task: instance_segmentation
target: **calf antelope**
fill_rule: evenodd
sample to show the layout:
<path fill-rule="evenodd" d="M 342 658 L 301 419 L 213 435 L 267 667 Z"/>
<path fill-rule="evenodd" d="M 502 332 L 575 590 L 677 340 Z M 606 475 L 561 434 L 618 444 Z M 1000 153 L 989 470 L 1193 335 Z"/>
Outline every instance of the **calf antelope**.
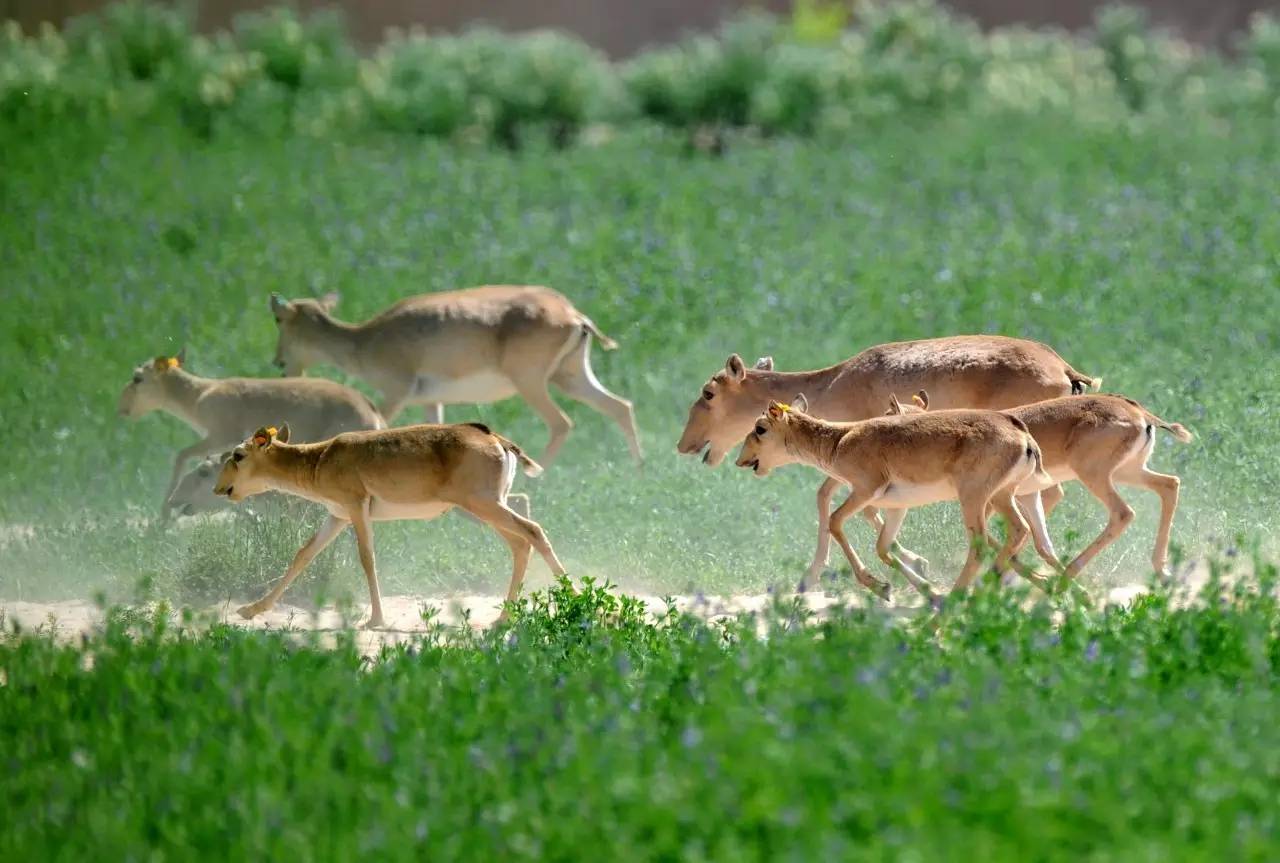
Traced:
<path fill-rule="evenodd" d="M 118 413 L 134 419 L 156 410 L 166 411 L 184 421 L 205 437 L 177 453 L 161 514 L 167 519 L 171 512 L 169 504 L 188 461 L 232 448 L 265 421 L 288 421 L 301 440 L 322 440 L 346 431 L 385 428 L 385 422 L 369 400 L 357 391 L 328 380 L 302 378 L 264 379 L 242 378 L 211 379 L 194 375 L 185 369 L 185 350 L 174 357 L 158 357 L 135 368 L 132 379 L 120 395 Z"/>
<path fill-rule="evenodd" d="M 205 458 L 193 469 L 183 476 L 167 501 L 169 512 L 182 516 L 192 516 L 220 511 L 230 507 L 231 503 L 227 497 L 215 493 L 214 486 L 220 467 L 232 454 L 229 452 Z M 526 518 L 530 517 L 529 496 L 519 493 L 510 493 L 506 501 L 513 511 Z M 475 519 L 468 513 L 463 513 L 470 519 Z"/>
<path fill-rule="evenodd" d="M 980 410 L 948 410 L 914 416 L 884 417 L 849 423 L 831 423 L 807 414 L 807 399 L 801 394 L 791 406 L 773 401 L 746 435 L 737 463 L 762 477 L 781 465 L 800 461 L 851 487 L 849 497 L 828 517 L 827 528 L 846 555 L 859 582 L 887 600 L 890 586 L 874 577 L 853 550 L 844 533 L 843 524 L 850 516 L 868 506 L 877 506 L 886 511 L 876 553 L 928 598 L 936 595 L 926 578 L 896 554 L 894 540 L 908 508 L 945 500 L 959 500 L 971 542 L 969 554 L 952 591 L 962 591 L 971 583 L 981 564 L 980 549 L 992 544 L 986 529 L 988 507 L 1006 516 L 1012 527 L 995 560 L 996 569 L 1003 570 L 1029 532 L 1014 502 L 1014 488 L 1036 475 L 1048 484 L 1042 472 L 1040 450 L 1023 422 L 1000 412 Z"/>
<path fill-rule="evenodd" d="M 540 415 L 550 431 L 542 462 L 549 466 L 574 425 L 548 393 L 549 384 L 613 420 L 621 429 L 637 462 L 643 460 L 631 403 L 607 390 L 596 378 L 590 364 L 590 346 L 593 335 L 607 351 L 618 347 L 560 293 L 538 286 L 489 286 L 417 296 L 400 301 L 362 324 L 348 324 L 331 317 L 339 295 L 287 301 L 272 293 L 271 309 L 280 330 L 275 361 L 287 374 L 296 375 L 317 364 L 328 363 L 363 379 L 383 394 L 382 413 L 390 423 L 408 404 L 427 404 L 431 420 L 442 423 L 445 404 L 495 402 L 518 394 Z"/>
<path fill-rule="evenodd" d="M 1155 428 L 1168 430 L 1178 442 L 1189 443 L 1194 436 L 1180 423 L 1168 423 L 1130 398 L 1107 394 L 1052 399 L 1003 411 L 1025 424 L 1042 449 L 1046 472 L 1055 484 L 1077 479 L 1108 509 L 1109 519 L 1101 534 L 1064 568 L 1067 575 L 1075 578 L 1091 560 L 1125 531 L 1135 515 L 1116 490 L 1116 484 L 1144 487 L 1159 496 L 1161 503 L 1160 521 L 1151 560 L 1154 570 L 1165 576 L 1171 528 L 1179 498 L 1180 478 L 1152 471 L 1146 466 L 1155 446 Z M 1046 483 L 1033 476 L 1017 488 L 1017 504 L 1030 523 L 1037 553 L 1056 570 L 1063 571 L 1047 531 L 1046 517 L 1058 500 L 1047 503 L 1040 499 Z M 919 391 L 909 406 L 891 396 L 888 413 L 901 415 L 924 412 L 930 405 L 927 391 Z"/>
<path fill-rule="evenodd" d="M 906 397 L 921 389 L 928 389 L 939 408 L 1000 409 L 1097 388 L 1101 381 L 1077 372 L 1048 346 L 1037 342 L 998 336 L 971 335 L 884 344 L 870 348 L 836 365 L 812 371 L 775 372 L 772 358 L 761 358 L 752 369 L 747 368 L 738 354 L 730 355 L 724 369 L 711 376 L 692 405 L 676 450 L 684 454 L 703 453 L 703 462 L 715 467 L 743 436 L 768 403 L 804 391 L 815 416 L 834 421 L 856 421 L 877 417 L 891 394 Z M 817 491 L 818 541 L 814 558 L 800 587 L 815 585 L 829 559 L 829 534 L 826 528 L 832 496 L 841 481 L 829 477 Z M 881 523 L 873 508 L 867 508 L 863 514 L 876 528 Z M 1044 496 L 1052 503 L 1061 498 L 1061 489 L 1047 489 Z M 924 560 L 903 550 L 908 559 Z"/>
<path fill-rule="evenodd" d="M 372 522 L 411 519 L 430 520 L 457 506 L 493 528 L 512 549 L 513 572 L 507 596 L 510 601 L 517 597 L 532 549 L 536 549 L 556 575 L 565 572 L 540 525 L 510 509 L 507 496 L 518 466 L 529 476 L 539 475 L 542 469 L 515 444 L 477 423 L 454 425 L 420 425 L 373 431 L 349 432 L 318 443 L 291 445 L 289 427 L 262 428 L 236 448 L 220 472 L 214 491 L 236 502 L 273 489 L 322 504 L 330 514 L 314 536 L 298 551 L 281 580 L 262 598 L 237 610 L 242 617 L 251 618 L 271 608 L 297 576 L 348 525 L 353 525 L 371 599 L 370 629 L 384 625 L 374 554 Z"/>

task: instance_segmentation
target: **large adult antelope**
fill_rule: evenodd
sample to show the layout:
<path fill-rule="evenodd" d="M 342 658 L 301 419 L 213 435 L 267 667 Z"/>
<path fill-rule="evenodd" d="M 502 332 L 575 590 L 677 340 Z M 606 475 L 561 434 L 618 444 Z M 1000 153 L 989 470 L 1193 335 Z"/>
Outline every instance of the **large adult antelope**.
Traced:
<path fill-rule="evenodd" d="M 1032 476 L 1017 488 L 1017 504 L 1030 524 L 1037 553 L 1056 570 L 1063 571 L 1047 530 L 1046 518 L 1056 502 L 1045 504 L 1040 497 L 1050 481 L 1056 484 L 1078 479 L 1106 508 L 1110 518 L 1101 533 L 1064 568 L 1067 575 L 1075 578 L 1093 558 L 1118 538 L 1133 520 L 1134 513 L 1117 491 L 1116 484 L 1142 487 L 1156 494 L 1161 500 L 1161 516 L 1151 560 L 1154 570 L 1165 576 L 1171 527 L 1179 500 L 1180 478 L 1150 470 L 1147 464 L 1154 450 L 1157 428 L 1169 431 L 1178 442 L 1189 443 L 1194 436 L 1180 423 L 1167 423 L 1134 400 L 1122 396 L 1105 394 L 1052 399 L 1002 411 L 1024 423 L 1040 446 L 1049 480 Z M 928 391 L 919 391 L 908 405 L 891 396 L 888 414 L 901 415 L 923 413 L 931 406 Z"/>
<path fill-rule="evenodd" d="M 750 428 L 771 400 L 781 401 L 804 392 L 814 416 L 833 421 L 856 421 L 880 416 L 891 394 L 906 399 L 919 390 L 928 389 L 937 408 L 1000 409 L 1085 391 L 1101 382 L 1075 370 L 1049 347 L 1037 342 L 998 336 L 972 335 L 884 344 L 870 348 L 836 365 L 812 371 L 775 372 L 771 358 L 762 358 L 754 368 L 747 368 L 737 353 L 730 356 L 725 366 L 707 381 L 692 406 L 677 448 L 683 454 L 703 453 L 703 462 L 715 467 Z M 815 585 L 828 561 L 830 540 L 827 525 L 832 496 L 841 481 L 829 477 L 817 491 L 818 541 L 814 558 L 800 586 L 802 590 Z M 1045 496 L 1051 504 L 1062 497 L 1060 488 L 1046 489 Z M 873 509 L 868 508 L 863 515 L 877 527 L 881 524 Z"/>
<path fill-rule="evenodd" d="M 174 415 L 203 435 L 202 439 L 177 453 L 161 514 L 167 518 L 171 510 L 171 500 L 189 460 L 229 450 L 265 422 L 288 421 L 300 440 L 320 440 L 348 431 L 385 428 L 383 418 L 366 397 L 359 392 L 332 381 L 297 377 L 265 379 L 243 378 L 212 379 L 194 375 L 184 368 L 185 350 L 173 357 L 158 357 L 135 368 L 132 379 L 120 396 L 118 407 L 120 415 L 135 419 L 157 409 Z"/>
<path fill-rule="evenodd" d="M 538 286 L 487 286 L 463 290 L 420 295 L 400 301 L 362 324 L 348 324 L 331 316 L 339 296 L 288 301 L 272 293 L 270 305 L 280 331 L 275 362 L 289 375 L 300 374 L 311 366 L 325 362 L 363 379 L 383 394 L 381 411 L 389 423 L 409 404 L 427 404 L 429 419 L 442 423 L 445 404 L 494 402 L 518 394 L 538 413 L 549 429 L 549 441 L 540 459 L 549 466 L 572 429 L 572 422 L 551 397 L 549 384 L 613 420 L 620 427 L 637 462 L 642 458 L 631 402 L 608 391 L 596 378 L 589 363 L 592 336 L 608 351 L 618 346 L 558 292 Z"/>
<path fill-rule="evenodd" d="M 330 514 L 319 530 L 297 553 L 281 580 L 262 598 L 237 610 L 242 617 L 251 618 L 271 608 L 305 566 L 350 524 L 355 530 L 360 558 L 367 579 L 371 602 L 370 629 L 384 625 L 375 559 L 372 522 L 411 519 L 430 520 L 457 506 L 492 527 L 509 545 L 514 560 L 508 600 L 517 598 L 532 549 L 536 549 L 556 575 L 565 573 L 540 525 L 512 511 L 506 500 L 517 468 L 534 477 L 542 470 L 513 443 L 480 424 L 423 425 L 342 434 L 328 441 L 290 446 L 290 427 L 262 428 L 236 448 L 220 472 L 214 491 L 237 502 L 272 489 L 320 503 Z"/>
<path fill-rule="evenodd" d="M 877 554 L 927 597 L 935 596 L 929 581 L 895 554 L 894 539 L 908 508 L 941 501 L 958 500 L 971 541 L 968 557 L 953 589 L 959 591 L 968 587 L 981 565 L 981 548 L 992 544 L 986 528 L 989 507 L 1008 517 L 1011 529 L 995 560 L 996 569 L 1004 569 L 1029 532 L 1014 502 L 1014 488 L 1035 476 L 1047 482 L 1041 471 L 1041 451 L 1023 423 L 1005 413 L 981 410 L 952 410 L 916 415 L 884 417 L 849 423 L 831 423 L 806 414 L 806 398 L 800 394 L 791 405 L 772 402 L 746 435 L 736 464 L 764 477 L 776 467 L 796 462 L 809 465 L 851 488 L 848 498 L 830 516 L 825 527 L 841 546 L 859 582 L 887 600 L 890 586 L 873 577 L 847 540 L 842 526 L 850 516 L 871 505 L 884 509 L 885 523 L 877 543 Z"/>

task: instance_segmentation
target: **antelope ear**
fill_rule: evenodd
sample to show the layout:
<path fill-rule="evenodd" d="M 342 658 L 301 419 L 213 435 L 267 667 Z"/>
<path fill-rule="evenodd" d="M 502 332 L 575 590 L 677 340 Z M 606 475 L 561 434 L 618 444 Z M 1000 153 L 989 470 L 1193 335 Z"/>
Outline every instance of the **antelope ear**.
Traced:
<path fill-rule="evenodd" d="M 180 367 L 186 365 L 186 351 L 185 344 L 173 358 L 176 362 L 176 365 Z"/>
<path fill-rule="evenodd" d="M 734 353 L 727 359 L 725 367 L 730 376 L 738 381 L 742 381 L 745 377 L 745 366 L 743 360 L 738 354 Z"/>
<path fill-rule="evenodd" d="M 913 395 L 913 402 L 923 410 L 927 410 L 929 402 L 929 398 L 927 392 L 922 389 Z"/>
<path fill-rule="evenodd" d="M 288 443 L 290 439 L 290 428 L 287 422 L 284 422 L 281 426 L 276 436 L 277 440 L 283 443 Z"/>
<path fill-rule="evenodd" d="M 320 306 L 327 312 L 332 312 L 341 299 L 339 292 L 329 292 L 318 300 Z"/>
<path fill-rule="evenodd" d="M 759 357 L 754 366 L 756 370 L 772 371 L 774 368 L 774 359 L 770 356 Z"/>
<path fill-rule="evenodd" d="M 269 446 L 276 437 L 278 430 L 274 427 L 264 427 L 259 428 L 252 437 L 252 441 L 255 446 L 262 448 Z"/>
<path fill-rule="evenodd" d="M 806 396 L 802 393 L 798 393 L 793 400 L 791 404 L 792 409 L 802 412 L 807 413 L 809 409 L 809 405 Z"/>
<path fill-rule="evenodd" d="M 293 310 L 289 302 L 278 293 L 273 292 L 270 296 L 270 307 L 271 311 L 278 321 L 286 319 L 292 316 Z"/>
<path fill-rule="evenodd" d="M 767 413 L 769 417 L 776 420 L 784 415 L 790 408 L 789 406 L 775 401 L 771 401 L 768 406 Z"/>
<path fill-rule="evenodd" d="M 891 393 L 889 397 L 889 414 L 902 414 L 902 407 L 895 394 Z"/>

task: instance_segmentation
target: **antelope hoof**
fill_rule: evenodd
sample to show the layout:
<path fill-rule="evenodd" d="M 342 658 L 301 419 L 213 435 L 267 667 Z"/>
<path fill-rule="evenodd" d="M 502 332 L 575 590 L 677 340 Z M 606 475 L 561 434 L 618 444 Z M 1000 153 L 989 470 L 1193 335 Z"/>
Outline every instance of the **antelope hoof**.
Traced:
<path fill-rule="evenodd" d="M 881 581 L 872 577 L 868 577 L 864 584 L 871 592 L 885 602 L 889 602 L 891 590 L 890 586 L 887 582 Z"/>
<path fill-rule="evenodd" d="M 385 628 L 385 621 L 381 614 L 373 614 L 363 626 L 362 629 L 367 630 L 376 630 Z"/>
<path fill-rule="evenodd" d="M 249 620 L 260 614 L 266 609 L 259 603 L 254 603 L 243 605 L 237 609 L 237 615 L 243 619 Z"/>

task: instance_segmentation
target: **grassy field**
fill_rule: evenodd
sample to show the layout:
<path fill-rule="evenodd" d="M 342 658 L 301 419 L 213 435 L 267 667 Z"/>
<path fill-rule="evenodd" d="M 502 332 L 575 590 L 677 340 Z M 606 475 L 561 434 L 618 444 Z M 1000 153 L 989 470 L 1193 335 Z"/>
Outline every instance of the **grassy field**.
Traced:
<path fill-rule="evenodd" d="M 1239 540 L 1268 542 L 1280 469 L 1273 446 L 1280 363 L 1276 270 L 1280 247 L 1280 166 L 1273 124 L 1145 123 L 1097 130 L 1051 118 L 958 117 L 932 124 L 870 127 L 845 144 L 741 141 L 722 159 L 686 157 L 675 139 L 633 132 L 601 146 L 514 155 L 397 138 L 344 140 L 222 138 L 206 144 L 167 128 L 110 139 L 11 141 L 0 183 L 0 268 L 6 314 L 0 317 L 0 524 L 36 526 L 34 536 L 0 545 L 0 596 L 83 596 L 97 589 L 128 598 L 142 579 L 161 595 L 190 600 L 250 595 L 280 571 L 310 525 L 216 523 L 165 532 L 135 526 L 157 511 L 172 455 L 195 435 L 175 419 L 156 415 L 131 423 L 116 417 L 115 401 L 137 362 L 187 346 L 191 369 L 207 375 L 271 375 L 275 330 L 266 302 L 271 290 L 293 297 L 339 290 L 341 315 L 356 320 L 415 292 L 495 282 L 543 283 L 561 289 L 623 345 L 594 361 L 605 383 L 634 400 L 648 457 L 643 474 L 632 468 L 617 430 L 580 405 L 567 407 L 578 425 L 559 464 L 542 479 L 521 484 L 573 575 L 599 575 L 634 589 L 736 591 L 792 580 L 811 554 L 813 473 L 797 467 L 760 482 L 727 466 L 714 472 L 674 454 L 674 442 L 699 384 L 732 353 L 773 355 L 780 369 L 816 368 L 883 341 L 969 332 L 1003 333 L 1045 340 L 1079 368 L 1198 433 L 1190 447 L 1161 440 L 1154 463 L 1185 479 L 1174 542 L 1192 553 Z M 389 592 L 497 591 L 507 578 L 506 548 L 486 532 L 452 515 L 432 524 L 378 526 L 380 561 Z M 1142 579 L 1154 531 L 1155 497 L 1131 493 L 1139 516 L 1130 533 L 1097 563 L 1092 579 Z M 943 505 L 912 516 L 903 537 L 949 572 L 964 546 L 958 514 Z M 481 409 L 455 409 L 452 419 L 481 417 L 537 454 L 546 437 L 539 419 L 515 400 Z M 344 539 L 296 589 L 364 592 L 351 539 Z M 1102 526 L 1103 510 L 1074 487 L 1051 528 L 1077 549 Z M 548 583 L 537 563 L 532 584 Z"/>
<path fill-rule="evenodd" d="M 1177 610 L 1160 596 L 1099 616 L 1042 605 L 1031 611 L 986 592 L 949 618 L 940 635 L 894 624 L 880 612 L 853 612 L 810 627 L 779 605 L 762 635 L 745 623 L 711 627 L 675 615 L 652 625 L 605 595 L 560 593 L 518 616 L 513 628 L 449 642 L 440 637 L 364 662 L 349 640 L 325 650 L 282 634 L 262 635 L 220 626 L 202 634 L 116 618 L 105 634 L 71 646 L 40 638 L 0 638 L 0 753 L 1 857 L 8 860 L 145 859 L 720 860 L 1170 860 L 1274 860 L 1280 831 L 1273 794 L 1280 776 L 1276 727 L 1280 613 L 1274 599 L 1227 593 L 1196 610 Z"/>
<path fill-rule="evenodd" d="M 1276 403 L 1280 390 L 1280 23 L 1261 17 L 1230 61 L 1194 52 L 1121 9 L 1102 13 L 1093 41 L 1036 33 L 985 34 L 924 2 L 880 8 L 819 44 L 792 20 L 776 39 L 754 19 L 620 66 L 581 63 L 582 51 L 557 37 L 394 38 L 363 62 L 338 41 L 316 55 L 287 11 L 238 22 L 234 39 L 196 40 L 173 12 L 128 3 L 64 41 L 0 31 L 0 776 L 0 860 L 164 859 L 1155 860 L 1270 860 L 1280 855 L 1275 790 L 1280 779 L 1280 612 L 1276 600 Z M 184 348 L 197 374 L 275 376 L 269 297 L 342 292 L 339 316 L 355 321 L 415 293 L 502 282 L 545 283 L 565 293 L 622 347 L 593 361 L 603 382 L 634 401 L 648 461 L 637 471 L 616 428 L 582 406 L 566 405 L 578 427 L 546 476 L 518 482 L 572 577 L 556 585 L 537 561 L 511 625 L 449 628 L 427 614 L 423 635 L 374 652 L 351 630 L 266 632 L 234 628 L 195 608 L 258 596 L 317 524 L 312 509 L 155 525 L 174 453 L 196 435 L 173 417 L 118 418 L 115 404 L 137 363 Z M 1161 439 L 1153 463 L 1184 479 L 1174 534 L 1178 576 L 1211 576 L 1194 602 L 1167 586 L 1122 608 L 982 588 L 924 621 L 928 609 L 847 607 L 813 617 L 781 593 L 763 615 L 708 622 L 599 590 L 606 578 L 630 594 L 753 594 L 795 581 L 812 554 L 816 474 L 797 466 L 760 481 L 727 465 L 712 471 L 673 450 L 692 398 L 732 351 L 791 370 L 828 365 L 875 343 L 957 333 L 1002 333 L 1047 341 L 1073 365 L 1197 434 L 1187 447 Z M 381 586 L 413 616 L 421 599 L 499 594 L 510 574 L 506 546 L 489 532 L 452 514 L 430 524 L 377 525 Z M 19 602 L 98 596 L 164 601 L 158 613 L 119 609 L 82 637 L 18 627 Z M 1083 578 L 1090 590 L 1146 582 L 1157 507 L 1153 496 L 1128 491 L 1139 517 Z M 284 602 L 367 601 L 350 536 L 321 556 Z M 949 583 L 965 548 L 955 506 L 914 512 L 901 536 Z M 1050 523 L 1060 553 L 1081 549 L 1104 523 L 1098 503 L 1074 486 Z M 537 455 L 546 432 L 531 410 L 514 400 L 449 413 L 486 422 Z M 587 111 L 586 78 L 619 100 Z M 850 536 L 871 557 L 871 535 L 859 521 Z"/>

